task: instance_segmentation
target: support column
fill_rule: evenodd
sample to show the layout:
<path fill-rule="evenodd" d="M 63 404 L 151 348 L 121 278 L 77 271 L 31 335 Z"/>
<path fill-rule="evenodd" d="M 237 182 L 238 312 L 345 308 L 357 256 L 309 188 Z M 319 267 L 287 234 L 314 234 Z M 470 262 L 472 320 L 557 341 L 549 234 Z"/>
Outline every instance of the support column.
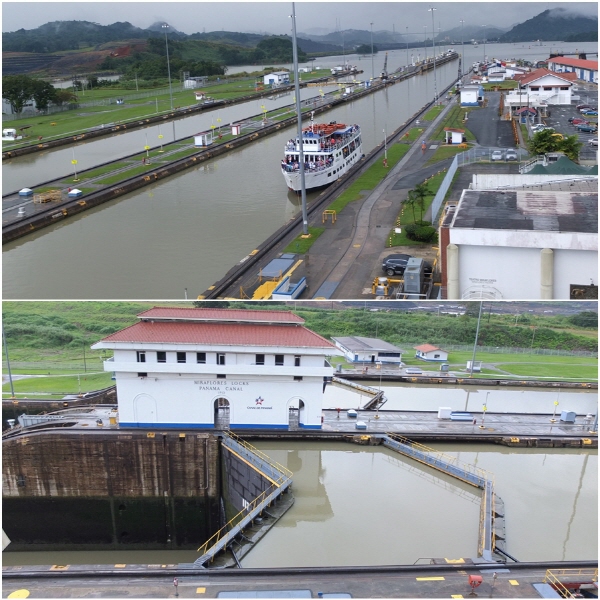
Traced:
<path fill-rule="evenodd" d="M 446 249 L 447 271 L 447 299 L 452 300 L 460 299 L 459 272 L 459 263 L 458 265 L 459 258 L 458 254 L 459 250 L 457 245 L 453 244 L 449 244 Z"/>
<path fill-rule="evenodd" d="M 544 247 L 541 252 L 540 274 L 541 278 L 540 299 L 553 299 L 554 275 L 554 261 L 553 250 Z"/>

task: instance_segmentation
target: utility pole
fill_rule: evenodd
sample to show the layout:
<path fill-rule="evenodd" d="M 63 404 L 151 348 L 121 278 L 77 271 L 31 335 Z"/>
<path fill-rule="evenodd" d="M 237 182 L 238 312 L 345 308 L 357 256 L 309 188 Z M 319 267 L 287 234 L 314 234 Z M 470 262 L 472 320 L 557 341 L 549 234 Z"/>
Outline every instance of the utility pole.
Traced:
<path fill-rule="evenodd" d="M 437 9 L 432 6 L 429 10 L 432 15 L 432 35 L 433 47 L 434 81 L 434 101 L 436 104 L 438 99 L 437 88 L 436 64 L 435 38 L 434 17 L 434 13 Z"/>
<path fill-rule="evenodd" d="M 374 57 L 373 36 L 373 22 L 370 23 L 371 31 L 371 52 L 372 72 L 372 81 L 374 78 Z"/>

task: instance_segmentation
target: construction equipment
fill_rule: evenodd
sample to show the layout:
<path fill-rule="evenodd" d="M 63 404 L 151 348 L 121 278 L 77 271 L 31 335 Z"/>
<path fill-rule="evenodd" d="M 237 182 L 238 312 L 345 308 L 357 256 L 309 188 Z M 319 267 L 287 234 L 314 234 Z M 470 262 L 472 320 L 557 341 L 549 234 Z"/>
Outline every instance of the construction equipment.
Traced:
<path fill-rule="evenodd" d="M 384 81 L 388 79 L 387 65 L 388 58 L 388 54 L 386 51 L 385 55 L 385 59 L 384 62 L 383 69 L 380 76 L 382 81 Z"/>

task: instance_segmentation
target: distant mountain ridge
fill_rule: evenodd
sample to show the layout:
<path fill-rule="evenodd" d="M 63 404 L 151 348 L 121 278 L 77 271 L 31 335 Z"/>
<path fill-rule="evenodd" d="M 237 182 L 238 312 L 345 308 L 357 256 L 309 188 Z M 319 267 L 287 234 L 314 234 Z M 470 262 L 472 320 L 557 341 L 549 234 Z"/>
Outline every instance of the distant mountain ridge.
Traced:
<path fill-rule="evenodd" d="M 595 32 L 597 37 L 598 19 L 570 13 L 567 9 L 560 8 L 546 10 L 525 22 L 517 25 L 498 39 L 501 43 L 518 42 L 526 42 L 538 40 L 547 41 L 563 41 L 572 36 Z"/>

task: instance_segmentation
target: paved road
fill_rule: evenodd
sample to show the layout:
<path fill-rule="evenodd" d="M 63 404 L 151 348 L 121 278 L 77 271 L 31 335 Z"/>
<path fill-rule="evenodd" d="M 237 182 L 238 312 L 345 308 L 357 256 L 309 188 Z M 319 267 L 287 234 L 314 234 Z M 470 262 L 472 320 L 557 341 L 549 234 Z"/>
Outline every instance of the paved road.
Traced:
<path fill-rule="evenodd" d="M 468 120 L 466 124 L 468 128 L 475 136 L 479 145 L 486 147 L 514 148 L 516 144 L 513 133 L 512 126 L 510 121 L 502 121 L 498 114 L 500 99 L 500 92 L 486 92 L 485 96 L 487 104 L 485 107 L 475 110 L 470 111 Z"/>

